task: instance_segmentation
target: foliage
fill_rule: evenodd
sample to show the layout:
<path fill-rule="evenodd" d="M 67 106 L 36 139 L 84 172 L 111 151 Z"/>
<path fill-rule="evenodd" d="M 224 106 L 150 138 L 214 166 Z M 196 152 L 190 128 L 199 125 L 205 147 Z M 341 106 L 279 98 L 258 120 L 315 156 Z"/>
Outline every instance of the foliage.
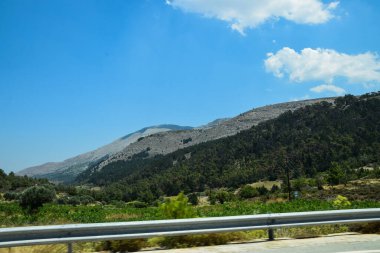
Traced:
<path fill-rule="evenodd" d="M 344 181 L 345 175 L 345 173 L 339 163 L 333 162 L 331 167 L 329 168 L 328 173 L 328 181 L 331 185 L 335 185 L 339 184 Z"/>
<path fill-rule="evenodd" d="M 351 206 L 351 202 L 345 197 L 341 195 L 337 195 L 337 196 L 333 202 L 333 206 L 337 209 L 342 209 L 347 208 Z"/>
<path fill-rule="evenodd" d="M 138 201 L 134 201 L 126 203 L 126 206 L 130 207 L 139 208 L 144 208 L 148 207 L 148 204 L 144 202 Z"/>
<path fill-rule="evenodd" d="M 250 185 L 245 185 L 240 189 L 238 193 L 240 198 L 245 199 L 253 198 L 259 196 L 259 194 L 258 190 Z"/>
<path fill-rule="evenodd" d="M 44 205 L 42 204 L 48 203 L 53 201 L 55 197 L 55 191 L 51 188 L 50 188 L 43 186 L 31 186 L 33 187 L 28 188 L 24 191 L 22 193 L 20 197 L 20 205 L 23 209 L 29 211 L 27 212 L 32 212 L 37 210 L 38 209 Z"/>
<path fill-rule="evenodd" d="M 18 200 L 19 198 L 19 194 L 15 192 L 6 192 L 3 197 L 5 198 L 3 199 L 10 201 L 14 200 Z"/>
<path fill-rule="evenodd" d="M 0 192 L 10 192 L 19 191 L 28 187 L 35 185 L 41 185 L 48 184 L 48 181 L 45 179 L 40 179 L 32 178 L 25 176 L 18 176 L 11 172 L 8 174 L 5 173 L 4 170 L 0 169 Z"/>
<path fill-rule="evenodd" d="M 165 199 L 165 203 L 161 204 L 159 208 L 160 208 L 161 216 L 168 219 L 190 218 L 196 216 L 193 210 L 190 205 L 189 207 L 188 198 L 183 194 L 185 193 L 181 192 L 175 197 Z"/>
<path fill-rule="evenodd" d="M 175 248 L 198 247 L 203 246 L 218 245 L 225 244 L 232 241 L 240 240 L 246 237 L 244 232 L 237 232 L 235 233 L 228 233 L 214 234 L 192 235 L 180 236 L 163 238 L 162 240 L 158 241 L 159 246 L 166 248 Z"/>
<path fill-rule="evenodd" d="M 196 193 L 191 193 L 187 195 L 189 202 L 194 206 L 198 205 L 199 201 L 198 194 Z"/>
<path fill-rule="evenodd" d="M 106 241 L 101 243 L 96 249 L 96 250 L 101 251 L 109 250 L 112 252 L 134 252 L 139 251 L 139 250 L 147 245 L 147 243 L 146 239 L 127 239 L 129 240 L 124 240 Z"/>
<path fill-rule="evenodd" d="M 296 179 L 301 177 L 318 178 L 317 186 L 320 190 L 326 179 L 332 184 L 345 183 L 349 175 L 353 179 L 377 174 L 365 170 L 355 171 L 356 168 L 370 164 L 377 165 L 380 161 L 380 102 L 376 92 L 359 98 L 349 95 L 336 99 L 335 104 L 324 102 L 284 113 L 275 119 L 266 121 L 236 135 L 184 148 L 164 156 L 160 155 L 150 158 L 140 155 L 126 161 L 118 161 L 112 162 L 100 170 L 96 170 L 96 166 L 90 168 L 78 177 L 78 181 L 90 183 L 104 187 L 103 193 L 99 193 L 95 199 L 100 201 L 121 200 L 128 202 L 135 200 L 151 203 L 158 198 L 165 195 L 170 196 L 175 195 L 182 191 L 186 193 L 197 192 L 224 187 L 236 189 L 242 185 L 262 180 L 285 180 L 288 171 L 291 179 Z M 186 158 L 187 154 L 191 154 L 190 158 Z"/>
<path fill-rule="evenodd" d="M 354 224 L 350 226 L 350 231 L 359 232 L 359 233 L 368 234 L 373 234 L 375 233 L 380 234 L 380 222 L 373 222 L 371 223 Z"/>

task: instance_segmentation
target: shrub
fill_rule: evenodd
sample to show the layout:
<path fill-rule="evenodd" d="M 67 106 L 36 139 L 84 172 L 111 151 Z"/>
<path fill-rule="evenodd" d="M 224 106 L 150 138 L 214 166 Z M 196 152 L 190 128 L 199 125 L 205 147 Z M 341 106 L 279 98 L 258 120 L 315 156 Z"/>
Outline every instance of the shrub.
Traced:
<path fill-rule="evenodd" d="M 128 207 L 139 208 L 144 208 L 148 207 L 148 204 L 144 202 L 140 201 L 134 201 L 126 203 L 127 208 Z"/>
<path fill-rule="evenodd" d="M 15 192 L 6 192 L 3 197 L 4 197 L 4 199 L 8 201 L 17 200 L 19 198 L 19 194 L 18 194 Z"/>
<path fill-rule="evenodd" d="M 191 193 L 187 195 L 188 198 L 190 203 L 195 206 L 198 205 L 199 202 L 198 195 L 197 193 Z"/>
<path fill-rule="evenodd" d="M 125 240 L 107 241 L 103 242 L 98 246 L 96 248 L 97 251 L 102 251 L 109 250 L 112 252 L 134 252 L 138 251 L 142 248 L 147 246 L 147 240 L 145 239 L 127 239 L 129 240 Z"/>
<path fill-rule="evenodd" d="M 203 246 L 218 245 L 225 244 L 229 242 L 243 239 L 247 236 L 242 232 L 235 232 L 233 233 L 207 234 L 203 235 L 192 235 L 180 236 L 164 238 L 157 243 L 162 247 L 167 248 L 175 248 L 196 247 Z"/>
<path fill-rule="evenodd" d="M 81 204 L 80 197 L 78 196 L 74 196 L 69 198 L 68 197 L 67 204 L 74 206 L 80 205 Z"/>
<path fill-rule="evenodd" d="M 20 206 L 25 210 L 32 212 L 36 211 L 39 208 L 43 206 L 43 204 L 48 203 L 53 201 L 55 197 L 55 191 L 52 189 L 47 187 L 41 186 L 32 186 L 23 191 L 20 197 Z"/>
<path fill-rule="evenodd" d="M 183 191 L 176 196 L 177 197 L 167 198 L 164 203 L 159 206 L 159 208 L 161 215 L 165 218 L 171 219 L 188 218 L 194 217 L 195 215 L 194 211 L 190 205 L 189 207 L 188 198 L 184 195 Z"/>
<path fill-rule="evenodd" d="M 264 186 L 262 186 L 258 188 L 257 189 L 260 195 L 265 195 L 269 192 L 267 188 Z"/>
<path fill-rule="evenodd" d="M 336 185 L 341 183 L 344 182 L 345 174 L 342 168 L 338 163 L 334 162 L 333 162 L 329 170 L 328 171 L 328 179 L 327 179 L 330 185 Z"/>
<path fill-rule="evenodd" d="M 280 189 L 280 187 L 275 184 L 274 184 L 271 189 L 270 191 L 271 193 L 275 193 L 279 191 Z"/>
<path fill-rule="evenodd" d="M 306 179 L 302 177 L 296 179 L 292 181 L 293 190 L 299 191 L 302 191 L 307 185 L 308 187 L 308 183 Z"/>
<path fill-rule="evenodd" d="M 367 234 L 371 234 L 376 233 L 380 234 L 380 222 L 371 222 L 373 223 L 355 224 L 350 226 L 350 231 L 352 231 Z"/>
<path fill-rule="evenodd" d="M 235 195 L 234 194 L 223 189 L 220 189 L 215 192 L 211 192 L 209 195 L 209 200 L 211 204 L 216 204 L 214 203 L 218 202 L 221 204 L 225 203 L 226 202 L 231 201 L 235 199 Z"/>
<path fill-rule="evenodd" d="M 333 202 L 333 206 L 338 209 L 341 209 L 346 208 L 351 206 L 351 202 L 345 197 L 341 195 L 337 195 L 337 196 Z"/>
<path fill-rule="evenodd" d="M 259 196 L 259 194 L 258 190 L 250 185 L 244 185 L 239 191 L 239 197 L 243 199 L 247 199 Z"/>

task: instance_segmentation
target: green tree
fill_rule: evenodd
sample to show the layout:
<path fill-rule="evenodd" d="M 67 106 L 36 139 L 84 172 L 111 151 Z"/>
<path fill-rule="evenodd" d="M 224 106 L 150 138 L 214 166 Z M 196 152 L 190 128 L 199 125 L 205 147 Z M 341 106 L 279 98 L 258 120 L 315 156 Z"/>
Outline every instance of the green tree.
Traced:
<path fill-rule="evenodd" d="M 338 163 L 335 162 L 334 161 L 328 171 L 328 181 L 330 185 L 335 185 L 339 184 L 343 182 L 345 178 L 345 173 L 343 169 Z"/>
<path fill-rule="evenodd" d="M 29 212 L 34 212 L 36 211 L 46 203 L 52 202 L 55 198 L 55 191 L 51 188 L 43 186 L 32 186 L 23 191 L 20 197 L 20 206 L 25 210 Z"/>
<path fill-rule="evenodd" d="M 188 198 L 190 203 L 195 206 L 198 205 L 199 201 L 198 194 L 196 193 L 190 193 L 189 195 L 188 193 Z"/>
<path fill-rule="evenodd" d="M 195 214 L 192 208 L 189 204 L 188 199 L 184 194 L 183 191 L 176 196 L 171 198 L 167 198 L 163 204 L 161 204 L 159 208 L 160 210 L 161 215 L 165 218 L 171 219 L 190 218 L 195 216 Z"/>
<path fill-rule="evenodd" d="M 239 191 L 239 197 L 243 199 L 247 199 L 259 196 L 259 194 L 258 190 L 250 185 L 244 185 Z"/>

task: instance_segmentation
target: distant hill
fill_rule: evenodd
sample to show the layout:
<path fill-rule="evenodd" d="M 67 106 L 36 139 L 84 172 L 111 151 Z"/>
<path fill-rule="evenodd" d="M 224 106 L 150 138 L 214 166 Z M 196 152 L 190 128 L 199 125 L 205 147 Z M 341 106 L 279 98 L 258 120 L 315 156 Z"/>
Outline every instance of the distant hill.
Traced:
<path fill-rule="evenodd" d="M 184 130 L 192 129 L 193 127 L 164 124 L 166 125 L 160 125 L 144 128 L 140 130 L 122 137 L 111 143 L 94 150 L 65 160 L 61 162 L 51 162 L 21 170 L 16 174 L 21 175 L 25 175 L 40 178 L 46 178 L 52 181 L 59 182 L 71 182 L 80 173 L 88 168 L 88 166 L 106 159 L 116 153 L 123 150 L 124 148 L 140 139 L 150 135 L 162 132 Z"/>
<path fill-rule="evenodd" d="M 260 123 L 236 134 L 223 138 L 186 147 L 166 155 L 157 155 L 150 157 L 150 148 L 122 160 L 129 147 L 116 156 L 120 159 L 108 159 L 108 163 L 91 167 L 79 175 L 77 179 L 79 183 L 87 183 L 103 186 L 104 196 L 126 201 L 139 200 L 150 202 L 163 195 L 174 195 L 181 191 L 187 192 L 199 192 L 209 189 L 223 187 L 237 187 L 244 184 L 266 179 L 273 180 L 285 178 L 285 170 L 289 170 L 291 178 L 306 177 L 315 177 L 331 168 L 333 162 L 339 163 L 346 172 L 368 164 L 380 164 L 380 92 L 357 97 L 350 95 L 327 101 L 315 101 L 281 104 L 253 110 L 230 120 L 222 122 L 218 127 L 230 126 L 239 127 L 243 125 L 235 122 L 241 122 L 252 125 L 253 119 Z M 181 138 L 190 138 L 184 133 L 202 134 L 206 129 L 195 129 L 191 131 L 181 131 Z M 275 118 L 274 108 L 283 113 Z M 160 136 L 172 135 L 177 132 L 160 133 Z M 157 138 L 157 133 L 144 139 Z M 233 130 L 222 132 L 226 135 Z M 288 110 L 293 109 L 298 105 L 296 110 Z"/>

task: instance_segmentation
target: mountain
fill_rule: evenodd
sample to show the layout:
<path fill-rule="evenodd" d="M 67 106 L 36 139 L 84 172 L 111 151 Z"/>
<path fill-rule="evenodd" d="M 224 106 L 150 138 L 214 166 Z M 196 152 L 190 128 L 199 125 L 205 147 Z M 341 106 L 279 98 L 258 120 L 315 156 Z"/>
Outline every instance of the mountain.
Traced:
<path fill-rule="evenodd" d="M 94 150 L 65 160 L 61 162 L 51 162 L 36 166 L 27 168 L 18 172 L 17 174 L 30 176 L 40 178 L 46 178 L 52 181 L 61 182 L 70 182 L 80 173 L 88 168 L 88 166 L 106 159 L 116 153 L 121 151 L 129 145 L 145 137 L 150 135 L 169 131 L 188 130 L 192 129 L 192 127 L 173 125 L 165 124 L 167 125 L 160 125 L 144 128 L 140 130 L 122 137 L 116 140 L 111 143 Z"/>
<path fill-rule="evenodd" d="M 100 170 L 108 164 L 117 161 L 124 161 L 129 160 L 139 154 L 145 156 L 152 157 L 156 155 L 163 155 L 197 144 L 237 134 L 240 131 L 248 129 L 261 122 L 277 117 L 282 113 L 289 110 L 293 111 L 302 107 L 324 101 L 333 101 L 335 98 L 324 98 L 284 103 L 265 106 L 250 110 L 235 117 L 215 120 L 206 125 L 195 128 L 172 125 L 162 125 L 145 128 L 131 134 L 125 136 L 107 145 L 90 152 L 73 157 L 61 162 L 52 162 L 22 170 L 17 174 L 41 178 L 47 178 L 52 181 L 69 183 L 73 181 L 75 177 L 88 168 L 92 168 L 92 171 Z"/>
<path fill-rule="evenodd" d="M 127 161 L 139 154 L 145 157 L 152 157 L 156 155 L 163 155 L 168 154 L 177 150 L 201 143 L 234 135 L 241 131 L 248 129 L 264 121 L 272 119 L 289 110 L 293 111 L 297 109 L 323 101 L 329 102 L 333 102 L 335 98 L 322 98 L 300 101 L 282 103 L 260 107 L 246 112 L 232 118 L 218 119 L 206 125 L 189 130 L 172 131 L 156 133 L 142 138 L 128 146 L 123 150 L 107 158 L 92 166 L 92 171 L 96 171 L 101 170 L 104 166 L 117 161 Z"/>
<path fill-rule="evenodd" d="M 248 129 L 231 136 L 201 143 L 181 149 L 166 155 L 158 155 L 151 157 L 146 154 L 149 149 L 128 159 L 111 161 L 100 169 L 96 167 L 91 167 L 79 175 L 77 179 L 78 183 L 88 183 L 104 187 L 96 194 L 99 198 L 128 201 L 137 200 L 151 202 L 163 195 L 172 196 L 182 191 L 186 193 L 193 192 L 202 192 L 208 189 L 227 187 L 236 188 L 244 184 L 262 180 L 273 180 L 284 179 L 288 174 L 292 179 L 301 177 L 318 178 L 323 178 L 329 170 L 341 177 L 346 177 L 357 173 L 357 168 L 370 164 L 376 166 L 380 164 L 380 91 L 358 97 L 350 95 L 319 103 L 301 107 L 293 111 L 289 110 L 275 118 L 264 121 Z M 239 115 L 235 120 L 252 115 L 252 111 L 245 114 Z"/>

